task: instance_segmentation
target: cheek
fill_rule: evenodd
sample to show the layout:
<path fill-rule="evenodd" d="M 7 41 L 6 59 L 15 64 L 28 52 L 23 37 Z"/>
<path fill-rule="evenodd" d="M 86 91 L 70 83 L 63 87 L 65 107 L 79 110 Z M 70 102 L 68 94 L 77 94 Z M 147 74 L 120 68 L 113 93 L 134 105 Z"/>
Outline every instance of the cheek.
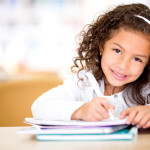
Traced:
<path fill-rule="evenodd" d="M 133 76 L 137 78 L 142 74 L 144 67 L 139 65 L 140 66 L 135 67 L 134 65 L 131 69 L 130 67 L 130 71 L 131 71 Z"/>
<path fill-rule="evenodd" d="M 102 67 L 106 67 L 111 65 L 115 63 L 113 58 L 111 56 L 107 55 L 103 55 L 102 58 L 101 63 Z"/>

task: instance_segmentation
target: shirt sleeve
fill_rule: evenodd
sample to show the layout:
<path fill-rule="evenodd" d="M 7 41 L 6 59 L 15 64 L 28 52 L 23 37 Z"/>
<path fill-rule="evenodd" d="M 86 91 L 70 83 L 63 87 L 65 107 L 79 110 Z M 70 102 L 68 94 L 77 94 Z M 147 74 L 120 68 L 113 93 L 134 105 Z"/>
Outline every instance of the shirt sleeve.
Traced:
<path fill-rule="evenodd" d="M 84 100 L 82 93 L 82 89 L 79 88 L 77 83 L 78 81 L 77 75 L 76 77 L 75 75 L 70 78 L 64 81 L 64 82 L 62 85 L 52 89 L 48 91 L 39 97 L 33 104 L 31 108 L 32 112 L 34 118 L 38 119 L 47 120 L 71 120 L 71 116 L 73 112 L 86 102 L 86 99 Z M 81 97 L 82 94 L 82 98 Z"/>

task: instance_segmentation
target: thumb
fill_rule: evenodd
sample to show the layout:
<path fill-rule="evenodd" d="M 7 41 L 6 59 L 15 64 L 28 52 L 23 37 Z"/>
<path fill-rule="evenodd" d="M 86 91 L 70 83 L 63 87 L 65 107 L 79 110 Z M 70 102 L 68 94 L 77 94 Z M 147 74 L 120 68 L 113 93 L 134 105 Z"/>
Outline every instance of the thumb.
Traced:
<path fill-rule="evenodd" d="M 109 105 L 109 109 L 113 114 L 115 107 L 116 106 L 109 104 Z"/>
<path fill-rule="evenodd" d="M 130 112 L 130 108 L 127 109 L 121 112 L 120 119 L 124 119 L 127 115 L 128 117 L 128 115 Z"/>

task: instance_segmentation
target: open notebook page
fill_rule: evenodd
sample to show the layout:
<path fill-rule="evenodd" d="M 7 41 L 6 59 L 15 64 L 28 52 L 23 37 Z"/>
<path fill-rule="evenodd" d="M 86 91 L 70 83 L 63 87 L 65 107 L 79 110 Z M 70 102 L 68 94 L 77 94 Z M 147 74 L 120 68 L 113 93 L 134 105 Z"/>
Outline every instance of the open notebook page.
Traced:
<path fill-rule="evenodd" d="M 121 125 L 126 124 L 126 118 L 124 119 L 119 119 L 119 117 L 115 117 L 115 119 L 113 120 L 109 119 L 105 119 L 101 121 L 91 122 L 77 120 L 65 121 L 55 120 L 57 121 L 52 120 L 54 121 L 48 120 L 41 120 L 33 118 L 25 118 L 25 121 L 29 123 L 40 125 L 73 125 L 88 126 L 86 125 L 91 126 L 108 126 L 117 125 Z"/>

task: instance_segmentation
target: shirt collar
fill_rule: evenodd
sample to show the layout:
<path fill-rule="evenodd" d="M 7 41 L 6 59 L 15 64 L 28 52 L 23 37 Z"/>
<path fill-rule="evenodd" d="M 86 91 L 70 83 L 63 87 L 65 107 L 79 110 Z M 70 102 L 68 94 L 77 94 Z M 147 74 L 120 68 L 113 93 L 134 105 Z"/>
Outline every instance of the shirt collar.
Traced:
<path fill-rule="evenodd" d="M 104 78 L 102 78 L 102 79 L 98 81 L 98 85 L 99 83 L 101 93 L 105 96 L 104 93 L 105 86 L 104 82 Z M 113 96 L 117 94 L 118 95 L 122 95 L 123 91 L 116 93 L 110 96 Z"/>

